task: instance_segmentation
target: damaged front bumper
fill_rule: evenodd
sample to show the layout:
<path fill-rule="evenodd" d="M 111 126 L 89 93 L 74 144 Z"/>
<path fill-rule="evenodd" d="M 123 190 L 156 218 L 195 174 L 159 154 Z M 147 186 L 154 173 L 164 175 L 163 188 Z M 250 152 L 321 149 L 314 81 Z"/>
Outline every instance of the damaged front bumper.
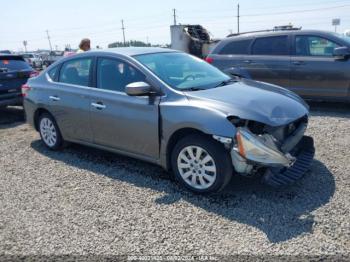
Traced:
<path fill-rule="evenodd" d="M 303 176 L 310 167 L 314 156 L 315 150 L 312 137 L 300 136 L 289 152 L 285 153 L 276 145 L 273 137 L 269 135 L 263 136 L 257 136 L 253 134 L 248 130 L 244 128 L 240 128 L 237 133 L 236 138 L 236 145 L 232 148 L 231 153 L 232 162 L 235 170 L 242 175 L 250 175 L 258 171 L 264 170 L 263 181 L 267 184 L 276 187 L 291 184 Z"/>
<path fill-rule="evenodd" d="M 286 168 L 277 168 L 279 167 L 272 168 L 268 168 L 263 176 L 263 182 L 271 186 L 276 187 L 284 186 L 292 184 L 299 179 L 309 170 L 314 158 L 315 151 L 313 138 L 306 136 L 304 136 L 297 145 L 293 151 L 295 156 L 296 160 L 290 167 Z"/>

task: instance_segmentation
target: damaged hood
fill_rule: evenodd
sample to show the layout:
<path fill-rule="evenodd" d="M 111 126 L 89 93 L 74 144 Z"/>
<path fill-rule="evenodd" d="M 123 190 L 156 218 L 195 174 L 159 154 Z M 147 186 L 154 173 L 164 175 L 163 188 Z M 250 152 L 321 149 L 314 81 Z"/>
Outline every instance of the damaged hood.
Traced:
<path fill-rule="evenodd" d="M 228 116 L 235 116 L 243 119 L 252 120 L 266 124 L 270 126 L 281 126 L 289 123 L 308 114 L 308 106 L 299 96 L 292 92 L 283 88 L 265 83 L 248 80 L 242 80 L 228 85 L 216 88 L 205 90 L 184 92 L 191 103 L 198 103 L 198 106 L 208 107 L 221 112 Z"/>

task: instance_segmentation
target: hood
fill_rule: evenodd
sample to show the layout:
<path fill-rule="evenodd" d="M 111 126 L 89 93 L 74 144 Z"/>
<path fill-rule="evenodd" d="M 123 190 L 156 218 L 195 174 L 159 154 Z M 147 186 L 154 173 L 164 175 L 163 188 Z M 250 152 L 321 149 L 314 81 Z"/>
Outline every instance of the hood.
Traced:
<path fill-rule="evenodd" d="M 212 108 L 214 110 L 218 110 L 229 116 L 234 116 L 248 120 L 252 120 L 266 124 L 270 126 L 279 126 L 287 124 L 308 114 L 308 106 L 299 96 L 292 92 L 283 88 L 270 84 L 248 80 L 244 80 L 224 86 L 206 90 L 184 92 L 191 103 L 200 103 L 200 106 Z"/>

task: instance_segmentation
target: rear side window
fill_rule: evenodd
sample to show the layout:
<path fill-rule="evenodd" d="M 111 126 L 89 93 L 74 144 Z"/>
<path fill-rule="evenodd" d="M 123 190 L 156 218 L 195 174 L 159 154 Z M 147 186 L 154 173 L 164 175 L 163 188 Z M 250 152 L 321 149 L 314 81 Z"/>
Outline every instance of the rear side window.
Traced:
<path fill-rule="evenodd" d="M 288 47 L 288 37 L 286 36 L 272 36 L 274 37 L 257 38 L 254 43 L 252 49 L 252 54 L 259 55 L 287 55 L 289 54 Z"/>
<path fill-rule="evenodd" d="M 32 69 L 29 64 L 25 62 L 22 58 L 16 57 L 7 57 L 5 56 L 1 57 L 0 55 L 0 70 L 5 71 L 19 71 L 30 70 Z"/>
<path fill-rule="evenodd" d="M 55 67 L 49 70 L 48 73 L 49 78 L 53 81 L 57 82 L 58 78 L 58 72 L 59 74 L 58 66 L 55 66 Z"/>
<path fill-rule="evenodd" d="M 59 82 L 83 86 L 88 86 L 89 84 L 92 60 L 91 58 L 84 58 L 80 59 L 76 59 L 68 61 L 64 63 L 61 69 L 59 80 Z"/>
<path fill-rule="evenodd" d="M 235 55 L 244 54 L 248 54 L 249 50 L 249 47 L 252 41 L 253 40 L 242 40 L 240 41 L 233 41 L 226 44 L 219 53 L 220 54 L 230 54 Z"/>

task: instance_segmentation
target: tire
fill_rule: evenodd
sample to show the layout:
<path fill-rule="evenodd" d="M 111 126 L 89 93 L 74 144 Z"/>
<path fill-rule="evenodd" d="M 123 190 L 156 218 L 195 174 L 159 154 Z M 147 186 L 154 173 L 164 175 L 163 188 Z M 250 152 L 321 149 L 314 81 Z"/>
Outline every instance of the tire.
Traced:
<path fill-rule="evenodd" d="M 223 145 L 207 136 L 201 135 L 189 135 L 178 141 L 171 154 L 171 162 L 173 171 L 176 179 L 184 186 L 188 189 L 196 193 L 205 194 L 214 193 L 223 189 L 227 185 L 231 178 L 233 173 L 233 168 L 230 156 L 228 152 Z"/>
<path fill-rule="evenodd" d="M 49 114 L 47 113 L 42 113 L 39 118 L 38 127 L 41 139 L 45 145 L 47 147 L 51 150 L 58 150 L 62 148 L 64 143 L 61 133 L 54 118 Z"/>

